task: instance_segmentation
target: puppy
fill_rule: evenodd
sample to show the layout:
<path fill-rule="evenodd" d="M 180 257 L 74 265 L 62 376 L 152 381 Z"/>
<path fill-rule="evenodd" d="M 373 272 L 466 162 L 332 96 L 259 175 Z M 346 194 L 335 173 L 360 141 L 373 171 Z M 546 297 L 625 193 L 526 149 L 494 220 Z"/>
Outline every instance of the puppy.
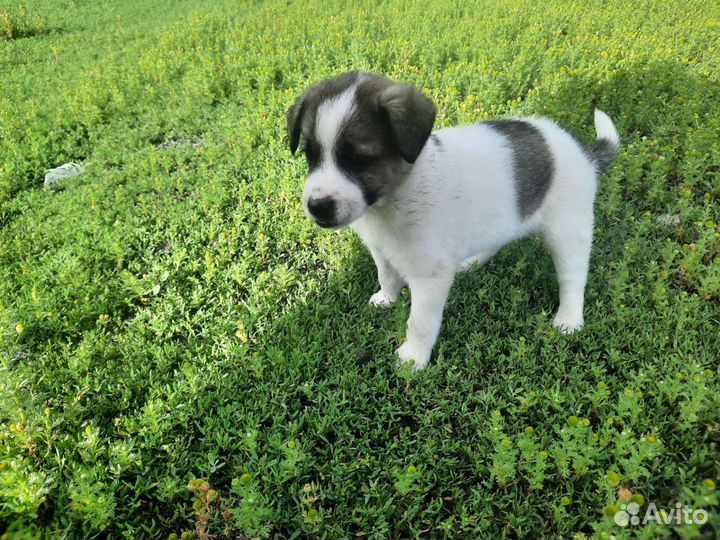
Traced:
<path fill-rule="evenodd" d="M 313 85 L 291 106 L 287 114 L 290 148 L 294 154 L 302 139 L 309 170 L 302 197 L 305 213 L 321 227 L 330 229 L 351 226 L 369 249 L 376 264 L 380 289 L 369 300 L 376 307 L 392 306 L 407 283 L 412 297 L 405 342 L 395 351 L 403 362 L 414 362 L 414 369 L 423 369 L 428 362 L 441 325 L 443 309 L 456 273 L 475 263 L 483 264 L 506 244 L 534 232 L 540 233 L 551 253 L 559 280 L 560 303 L 553 325 L 568 334 L 584 326 L 583 307 L 593 229 L 593 204 L 598 173 L 608 166 L 620 151 L 620 139 L 611 119 L 601 111 L 595 110 L 596 144 L 589 149 L 549 119 L 522 118 L 493 120 L 474 125 L 448 128 L 432 133 L 436 110 L 432 102 L 417 89 L 370 73 L 350 72 Z"/>

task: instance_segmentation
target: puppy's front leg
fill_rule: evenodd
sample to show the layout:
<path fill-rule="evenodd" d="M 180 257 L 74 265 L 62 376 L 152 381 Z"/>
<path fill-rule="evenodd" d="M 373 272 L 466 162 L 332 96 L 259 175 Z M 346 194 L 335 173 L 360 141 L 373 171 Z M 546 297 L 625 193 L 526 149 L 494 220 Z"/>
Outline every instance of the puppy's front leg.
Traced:
<path fill-rule="evenodd" d="M 406 340 L 396 352 L 403 362 L 414 361 L 414 370 L 422 370 L 429 361 L 434 344 L 438 336 L 442 320 L 444 306 L 454 278 L 454 273 L 448 273 L 429 278 L 421 278 L 409 279 L 409 283 L 411 295 L 411 310 L 407 325 Z"/>
<path fill-rule="evenodd" d="M 387 260 L 381 254 L 375 250 L 370 250 L 377 267 L 378 275 L 378 280 L 380 284 L 380 290 L 371 296 L 369 303 L 373 306 L 384 308 L 389 307 L 394 304 L 397 299 L 404 284 L 403 279 Z"/>

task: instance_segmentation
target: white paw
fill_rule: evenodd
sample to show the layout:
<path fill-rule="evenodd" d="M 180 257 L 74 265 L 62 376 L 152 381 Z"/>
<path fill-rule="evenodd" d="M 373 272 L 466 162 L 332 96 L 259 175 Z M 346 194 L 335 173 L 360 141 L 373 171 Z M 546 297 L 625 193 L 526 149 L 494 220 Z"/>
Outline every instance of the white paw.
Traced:
<path fill-rule="evenodd" d="M 553 326 L 559 330 L 562 334 L 571 334 L 581 329 L 584 325 L 584 321 L 582 315 L 578 316 L 568 316 L 564 314 L 558 313 L 553 322 Z"/>
<path fill-rule="evenodd" d="M 393 305 L 397 299 L 397 296 L 393 297 L 388 294 L 381 289 L 370 297 L 369 304 L 375 307 L 382 308 L 387 308 Z"/>
<path fill-rule="evenodd" d="M 419 371 L 425 368 L 430 359 L 431 351 L 414 345 L 410 341 L 405 341 L 395 352 L 403 363 L 412 363 L 414 371 Z"/>

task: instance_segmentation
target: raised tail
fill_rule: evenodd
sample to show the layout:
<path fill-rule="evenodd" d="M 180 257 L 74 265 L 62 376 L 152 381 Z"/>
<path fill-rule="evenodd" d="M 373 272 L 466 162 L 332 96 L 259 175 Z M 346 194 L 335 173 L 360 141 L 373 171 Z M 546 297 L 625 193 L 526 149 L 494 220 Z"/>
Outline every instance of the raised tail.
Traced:
<path fill-rule="evenodd" d="M 595 109 L 594 120 L 597 136 L 595 145 L 589 149 L 589 154 L 591 159 L 600 171 L 606 169 L 612 162 L 618 154 L 620 150 L 620 137 L 612 121 L 608 115 L 598 109 Z"/>

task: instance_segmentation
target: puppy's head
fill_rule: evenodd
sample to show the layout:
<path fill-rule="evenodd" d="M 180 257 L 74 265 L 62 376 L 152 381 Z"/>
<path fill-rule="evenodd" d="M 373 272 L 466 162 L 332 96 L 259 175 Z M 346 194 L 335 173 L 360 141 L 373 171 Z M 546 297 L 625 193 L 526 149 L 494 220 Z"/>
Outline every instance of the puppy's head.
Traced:
<path fill-rule="evenodd" d="M 302 198 L 305 213 L 321 227 L 334 228 L 347 225 L 362 215 L 366 209 L 392 190 L 403 178 L 418 157 L 431 132 L 435 117 L 435 107 L 429 99 L 413 87 L 392 82 L 380 76 L 358 72 L 350 72 L 310 86 L 288 111 L 287 118 L 291 152 L 295 153 L 302 139 L 309 170 Z"/>

